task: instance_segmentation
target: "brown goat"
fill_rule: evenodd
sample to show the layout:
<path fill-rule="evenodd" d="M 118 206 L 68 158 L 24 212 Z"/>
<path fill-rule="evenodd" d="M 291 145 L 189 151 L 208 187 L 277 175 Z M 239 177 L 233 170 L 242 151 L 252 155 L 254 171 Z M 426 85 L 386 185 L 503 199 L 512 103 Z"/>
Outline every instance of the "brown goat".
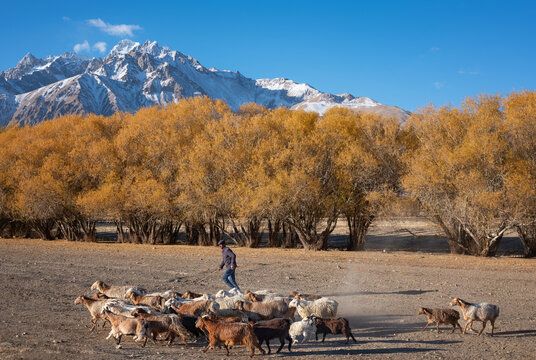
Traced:
<path fill-rule="evenodd" d="M 161 312 L 165 305 L 166 300 L 162 297 L 158 295 L 155 296 L 151 295 L 141 295 L 136 293 L 135 291 L 130 290 L 125 294 L 125 298 L 131 301 L 135 305 L 144 305 L 149 306 Z"/>
<path fill-rule="evenodd" d="M 200 301 L 197 301 L 185 303 L 181 305 L 178 309 L 172 308 L 178 313 L 187 315 L 200 316 L 211 313 L 212 308 L 212 301 L 208 300 L 204 300 Z"/>
<path fill-rule="evenodd" d="M 116 340 L 116 344 L 119 345 L 120 344 L 122 335 L 134 335 L 134 339 L 137 341 L 145 340 L 146 338 L 146 328 L 145 326 L 146 322 L 144 319 L 130 318 L 123 316 L 114 314 L 106 310 L 104 310 L 101 316 L 112 324 L 112 328 L 106 340 L 113 336 Z M 145 341 L 144 342 L 142 346 L 145 346 Z"/>
<path fill-rule="evenodd" d="M 187 299 L 193 299 L 198 298 L 203 296 L 203 295 L 198 293 L 192 292 L 188 290 L 182 294 L 182 298 Z"/>
<path fill-rule="evenodd" d="M 246 290 L 244 294 L 244 298 L 249 301 L 252 302 L 260 302 L 264 300 L 265 296 L 266 295 L 262 295 L 256 294 L 248 290 Z"/>
<path fill-rule="evenodd" d="M 439 326 L 440 324 L 451 325 L 453 326 L 452 333 L 456 330 L 457 325 L 462 333 L 464 333 L 459 323 L 460 315 L 458 311 L 452 309 L 446 308 L 439 309 L 437 308 L 433 309 L 421 307 L 418 312 L 419 315 L 424 314 L 427 318 L 428 322 L 422 330 L 423 333 L 430 324 L 436 323 L 437 330 L 438 334 L 440 333 Z"/>
<path fill-rule="evenodd" d="M 285 344 L 285 339 L 287 339 L 289 343 L 288 346 L 289 352 L 291 352 L 292 339 L 289 334 L 291 320 L 287 318 L 277 318 L 272 320 L 262 321 L 257 322 L 253 326 L 253 330 L 258 340 L 260 345 L 265 341 L 268 348 L 268 354 L 272 353 L 271 352 L 269 341 L 271 339 L 278 338 L 280 341 L 280 346 L 276 352 L 279 353 Z"/>
<path fill-rule="evenodd" d="M 79 304 L 83 304 L 86 306 L 92 317 L 90 321 L 93 325 L 89 331 L 93 331 L 97 325 L 98 319 L 103 319 L 104 322 L 102 326 L 105 327 L 106 321 L 101 315 L 104 304 L 107 300 L 101 300 L 87 297 L 83 295 L 81 295 L 75 299 L 74 303 L 75 305 Z"/>
<path fill-rule="evenodd" d="M 214 314 L 212 314 L 207 316 L 208 319 L 213 321 L 220 322 L 242 322 L 242 318 L 234 316 L 221 316 Z"/>
<path fill-rule="evenodd" d="M 323 333 L 322 343 L 325 340 L 326 334 L 332 334 L 336 335 L 341 334 L 346 337 L 346 344 L 348 344 L 350 336 L 356 344 L 357 342 L 352 333 L 349 324 L 349 322 L 346 318 L 341 317 L 337 318 L 326 319 L 322 318 L 316 318 L 316 340 L 318 340 L 318 334 Z"/>
<path fill-rule="evenodd" d="M 283 300 L 273 300 L 275 301 L 263 302 L 242 302 L 241 309 L 246 311 L 249 319 L 255 321 L 264 320 L 268 320 L 280 317 L 285 318 L 287 317 L 293 319 L 296 308 L 289 307 L 287 302 Z"/>
<path fill-rule="evenodd" d="M 92 296 L 93 299 L 98 300 L 106 300 L 111 298 L 109 297 L 103 293 L 102 293 L 98 291 Z"/>
<path fill-rule="evenodd" d="M 253 357 L 255 352 L 255 348 L 259 349 L 264 356 L 265 351 L 261 348 L 255 335 L 251 324 L 235 323 L 219 323 L 211 320 L 205 317 L 199 317 L 196 323 L 196 327 L 208 333 L 209 343 L 203 351 L 204 353 L 209 349 L 213 349 L 217 344 L 221 344 L 225 346 L 227 356 L 229 356 L 229 347 L 239 344 L 245 345 L 251 352 L 250 357 Z"/>
<path fill-rule="evenodd" d="M 189 336 L 188 332 L 181 322 L 180 315 L 173 314 L 157 315 L 148 314 L 144 309 L 136 309 L 131 314 L 136 318 L 140 318 L 146 320 L 145 328 L 146 328 L 147 335 L 152 335 L 153 342 L 156 342 L 156 336 L 160 334 L 167 334 L 166 340 L 168 340 L 168 346 L 170 346 L 175 339 L 176 335 L 180 336 L 184 343 L 188 345 L 187 340 Z M 147 338 L 145 340 L 146 343 Z"/>

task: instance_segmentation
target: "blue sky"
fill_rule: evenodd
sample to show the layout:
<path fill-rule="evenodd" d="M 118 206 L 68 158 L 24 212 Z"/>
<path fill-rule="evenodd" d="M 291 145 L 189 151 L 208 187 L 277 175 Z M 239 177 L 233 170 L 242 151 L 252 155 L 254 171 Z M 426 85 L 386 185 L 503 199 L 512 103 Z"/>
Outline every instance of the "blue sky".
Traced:
<path fill-rule="evenodd" d="M 127 38 L 141 42 L 150 40 L 192 56 L 205 66 L 239 71 L 250 78 L 284 77 L 300 82 L 306 82 L 322 91 L 334 93 L 348 92 L 356 96 L 366 96 L 385 104 L 398 106 L 413 111 L 429 103 L 458 105 L 463 98 L 481 93 L 507 93 L 513 90 L 534 89 L 536 81 L 536 28 L 535 24 L 536 5 L 529 1 L 287 1 L 107 1 L 27 1 L 21 2 L 6 2 L 2 3 L 0 71 L 13 67 L 28 51 L 39 57 L 58 54 L 75 49 L 89 56 L 104 56 L 120 39 Z"/>

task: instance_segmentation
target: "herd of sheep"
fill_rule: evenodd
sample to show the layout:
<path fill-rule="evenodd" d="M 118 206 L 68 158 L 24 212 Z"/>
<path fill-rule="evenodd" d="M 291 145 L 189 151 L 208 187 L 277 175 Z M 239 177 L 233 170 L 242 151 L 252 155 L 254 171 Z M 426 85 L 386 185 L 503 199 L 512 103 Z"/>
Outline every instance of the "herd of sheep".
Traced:
<path fill-rule="evenodd" d="M 98 325 L 98 321 L 102 320 L 102 326 L 111 323 L 111 329 L 107 339 L 114 337 L 119 348 L 122 335 L 130 335 L 144 347 L 149 339 L 156 343 L 158 337 L 165 338 L 169 346 L 178 335 L 185 344 L 193 340 L 208 339 L 208 344 L 203 350 L 204 352 L 217 346 L 223 346 L 229 356 L 229 349 L 236 345 L 245 345 L 253 357 L 256 349 L 265 354 L 261 346 L 264 342 L 271 353 L 269 341 L 273 339 L 279 339 L 280 345 L 277 352 L 281 351 L 287 340 L 289 352 L 293 344 L 306 342 L 314 337 L 318 340 L 318 334 L 323 334 L 322 342 L 327 334 L 344 335 L 348 344 L 350 337 L 355 343 L 348 320 L 337 316 L 338 302 L 332 299 L 316 295 L 293 292 L 286 297 L 268 290 L 244 293 L 235 289 L 228 291 L 221 290 L 215 294 L 198 294 L 188 291 L 181 294 L 171 291 L 148 293 L 142 288 L 130 286 L 111 286 L 97 280 L 90 289 L 97 291 L 90 297 L 82 295 L 75 300 L 75 304 L 84 304 L 91 314 L 92 332 Z M 493 334 L 494 324 L 499 314 L 499 307 L 486 303 L 472 304 L 455 297 L 450 305 L 460 307 L 467 322 L 463 331 L 458 322 L 460 315 L 455 309 L 436 309 L 420 308 L 419 313 L 427 316 L 428 322 L 423 331 L 432 323 L 436 323 L 438 333 L 440 324 L 453 325 L 452 333 L 458 325 L 462 334 L 466 332 L 468 325 L 473 332 L 472 324 L 474 320 L 484 322 L 479 336 L 484 329 L 488 320 L 491 324 L 491 334 Z M 301 319 L 296 321 L 296 314 Z"/>

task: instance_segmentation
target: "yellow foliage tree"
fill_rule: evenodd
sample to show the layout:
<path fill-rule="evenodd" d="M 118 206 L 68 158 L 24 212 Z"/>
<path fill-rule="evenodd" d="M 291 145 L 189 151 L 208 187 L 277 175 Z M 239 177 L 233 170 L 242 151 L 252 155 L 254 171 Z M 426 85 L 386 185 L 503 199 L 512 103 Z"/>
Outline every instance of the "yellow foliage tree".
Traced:
<path fill-rule="evenodd" d="M 346 246 L 347 250 L 362 250 L 365 244 L 365 236 L 368 229 L 375 216 L 387 207 L 396 197 L 400 190 L 399 180 L 403 170 L 402 156 L 406 148 L 407 137 L 406 133 L 399 125 L 396 119 L 382 117 L 377 115 L 360 113 L 345 108 L 332 108 L 325 113 L 320 123 L 320 127 L 325 135 L 323 141 L 331 153 L 336 176 L 338 203 L 339 210 L 346 218 L 349 231 Z"/>
<path fill-rule="evenodd" d="M 505 179 L 508 197 L 509 212 L 512 218 L 512 224 L 516 229 L 524 247 L 526 257 L 536 257 L 536 134 L 536 91 L 525 91 L 511 94 L 504 99 L 504 111 L 506 120 L 508 149 L 508 172 Z"/>
<path fill-rule="evenodd" d="M 413 133 L 417 142 L 416 150 L 407 155 L 408 172 L 403 181 L 405 188 L 419 200 L 432 219 L 438 222 L 445 232 L 452 253 L 464 253 L 485 256 L 494 256 L 508 224 L 508 215 L 505 211 L 506 188 L 503 183 L 508 171 L 506 164 L 507 150 L 505 135 L 504 117 L 501 108 L 501 99 L 497 96 L 481 96 L 467 99 L 461 108 L 440 107 L 436 108 L 430 106 L 413 115 L 408 121 L 408 127 Z"/>

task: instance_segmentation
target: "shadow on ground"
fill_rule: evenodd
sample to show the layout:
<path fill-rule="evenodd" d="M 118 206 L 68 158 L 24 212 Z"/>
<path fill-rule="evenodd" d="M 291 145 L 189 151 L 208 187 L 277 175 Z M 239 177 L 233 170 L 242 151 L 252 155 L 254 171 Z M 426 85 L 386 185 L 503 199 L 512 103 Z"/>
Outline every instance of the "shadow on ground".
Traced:
<path fill-rule="evenodd" d="M 364 291 L 351 292 L 341 293 L 335 293 L 331 296 L 345 296 L 366 295 L 421 295 L 427 293 L 436 292 L 440 291 L 436 289 L 428 290 L 424 290 L 418 289 L 420 290 L 413 290 L 391 291 L 384 292 Z"/>
<path fill-rule="evenodd" d="M 501 337 L 517 337 L 515 338 L 524 337 L 536 337 L 536 330 L 531 329 L 529 330 L 518 330 L 514 331 L 498 332 L 494 332 L 494 336 Z"/>

